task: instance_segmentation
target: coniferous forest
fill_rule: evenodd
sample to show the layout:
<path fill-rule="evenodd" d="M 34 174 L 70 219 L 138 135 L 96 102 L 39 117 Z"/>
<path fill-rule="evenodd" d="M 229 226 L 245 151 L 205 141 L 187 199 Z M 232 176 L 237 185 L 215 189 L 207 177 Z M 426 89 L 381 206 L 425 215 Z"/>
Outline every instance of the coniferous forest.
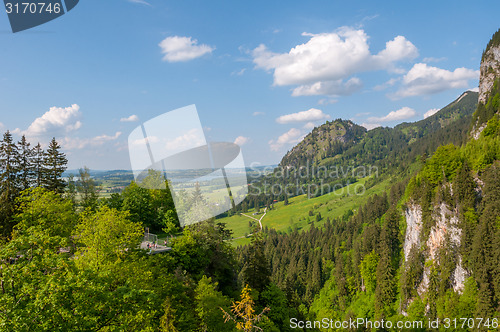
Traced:
<path fill-rule="evenodd" d="M 293 207 L 292 196 L 249 195 L 242 204 L 225 215 L 181 229 L 167 181 L 165 189 L 146 189 L 133 182 L 122 191 L 105 198 L 99 196 L 97 185 L 84 166 L 76 177 L 63 177 L 68 161 L 56 139 L 34 145 L 23 136 L 17 143 L 8 130 L 0 142 L 0 331 L 301 331 L 370 330 L 367 326 L 336 326 L 322 321 L 347 322 L 362 319 L 390 323 L 394 329 L 419 331 L 438 330 L 428 324 L 439 319 L 441 330 L 497 330 L 500 317 L 500 73 L 496 73 L 494 84 L 486 93 L 486 102 L 477 101 L 478 93 L 468 93 L 425 121 L 368 131 L 349 121 L 337 120 L 316 128 L 282 159 L 281 166 L 323 165 L 325 171 L 335 166 L 373 164 L 380 170 L 379 177 L 366 182 L 368 187 L 387 181 L 389 185 L 340 217 L 318 212 L 319 206 L 309 211 L 308 228 L 280 231 L 266 226 L 252 235 L 250 244 L 235 247 L 231 241 L 233 234 L 225 218 L 251 208 L 266 207 L 273 210 L 273 202 L 284 202 L 282 209 Z M 171 250 L 156 255 L 140 248 L 145 229 L 169 235 Z M 285 185 L 289 179 L 271 173 L 255 181 L 256 189 L 265 182 Z M 500 29 L 484 51 L 483 60 L 500 47 Z M 185 204 L 200 204 L 204 198 L 195 190 Z M 298 186 L 318 182 L 318 177 L 302 178 Z M 409 322 L 405 327 L 396 328 L 398 322 Z"/>

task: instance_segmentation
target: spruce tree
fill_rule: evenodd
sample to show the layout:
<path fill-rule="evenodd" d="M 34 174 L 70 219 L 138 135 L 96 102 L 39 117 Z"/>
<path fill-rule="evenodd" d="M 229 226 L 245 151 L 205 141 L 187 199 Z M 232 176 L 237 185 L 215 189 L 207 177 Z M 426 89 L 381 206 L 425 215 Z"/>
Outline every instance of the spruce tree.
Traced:
<path fill-rule="evenodd" d="M 66 185 L 65 181 L 61 177 L 66 169 L 67 161 L 66 157 L 64 153 L 60 152 L 61 146 L 57 142 L 55 138 L 53 138 L 50 143 L 44 155 L 43 166 L 43 186 L 47 189 L 56 193 L 62 193 Z"/>
<path fill-rule="evenodd" d="M 18 171 L 19 173 L 18 155 L 19 155 L 17 146 L 13 142 L 12 134 L 8 131 L 7 131 L 0 142 L 0 231 L 3 236 L 8 236 L 12 228 L 12 216 L 14 212 L 14 205 L 15 199 L 19 192 Z"/>
<path fill-rule="evenodd" d="M 45 153 L 40 144 L 39 142 L 34 148 L 33 151 L 33 156 L 32 165 L 34 173 L 34 181 L 33 186 L 37 187 L 41 187 L 44 183 L 44 168 L 43 170 L 44 162 L 44 157 Z"/>
<path fill-rule="evenodd" d="M 33 163 L 34 153 L 34 149 L 30 147 L 30 143 L 27 141 L 25 136 L 23 135 L 21 139 L 17 144 L 18 150 L 18 159 L 17 163 L 19 167 L 19 182 L 20 190 L 25 190 L 31 187 L 34 182 L 35 178 L 35 171 Z"/>
<path fill-rule="evenodd" d="M 264 250 L 264 242 L 260 234 L 256 234 L 252 239 L 252 243 L 248 249 L 247 255 L 248 254 L 246 263 L 242 271 L 245 281 L 245 283 L 249 284 L 252 288 L 258 290 L 259 292 L 263 291 L 270 281 L 269 279 L 270 273 L 269 264 L 265 255 Z"/>

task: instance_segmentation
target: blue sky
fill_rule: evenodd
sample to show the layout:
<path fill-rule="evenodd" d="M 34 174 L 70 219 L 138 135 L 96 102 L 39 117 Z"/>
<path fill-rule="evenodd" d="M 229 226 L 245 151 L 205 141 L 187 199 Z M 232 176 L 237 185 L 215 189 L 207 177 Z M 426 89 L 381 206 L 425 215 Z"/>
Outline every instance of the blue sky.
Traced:
<path fill-rule="evenodd" d="M 127 136 L 140 124 L 165 112 L 195 103 L 208 140 L 236 142 L 242 147 L 246 163 L 277 164 L 282 156 L 314 126 L 338 118 L 350 119 L 371 128 L 377 125 L 391 126 L 404 121 L 416 121 L 451 102 L 464 91 L 477 87 L 481 54 L 491 36 L 499 27 L 500 2 L 428 1 L 413 2 L 399 1 L 246 1 L 84 0 L 69 13 L 44 25 L 16 34 L 11 33 L 6 13 L 0 15 L 0 131 L 12 130 L 16 136 L 26 134 L 32 143 L 46 143 L 55 135 L 68 155 L 70 168 L 89 167 L 93 169 L 130 169 Z"/>

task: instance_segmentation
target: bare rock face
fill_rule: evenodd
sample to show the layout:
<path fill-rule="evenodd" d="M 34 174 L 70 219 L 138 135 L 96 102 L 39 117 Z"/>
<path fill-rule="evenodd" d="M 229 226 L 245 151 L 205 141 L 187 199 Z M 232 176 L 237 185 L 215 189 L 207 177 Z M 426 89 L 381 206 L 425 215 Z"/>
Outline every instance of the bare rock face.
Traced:
<path fill-rule="evenodd" d="M 419 204 L 409 204 L 408 208 L 405 212 L 405 217 L 407 225 L 405 237 L 404 248 L 403 246 L 404 251 L 405 263 L 408 259 L 408 256 L 412 247 L 414 246 L 420 247 L 420 235 L 422 227 L 422 210 Z"/>
<path fill-rule="evenodd" d="M 488 98 L 490 91 L 494 84 L 495 78 L 500 77 L 500 46 L 493 46 L 488 49 L 485 53 L 482 61 L 480 67 L 480 74 L 479 93 L 478 102 L 485 104 Z"/>
<path fill-rule="evenodd" d="M 436 224 L 431 228 L 428 239 L 421 239 L 422 221 L 422 211 L 419 205 L 413 203 L 409 205 L 405 212 L 405 217 L 407 225 L 405 237 L 405 241 L 403 246 L 405 261 L 407 261 L 410 250 L 414 245 L 418 247 L 425 242 L 427 249 L 425 255 L 425 261 L 437 261 L 437 254 L 439 249 L 445 245 L 456 248 L 460 247 L 461 230 L 459 226 L 458 213 L 457 209 L 452 210 L 443 202 L 435 207 L 435 212 L 431 215 Z M 459 254 L 453 259 L 456 259 L 456 266 L 452 274 L 452 286 L 455 292 L 461 293 L 464 288 L 464 284 L 466 279 L 469 275 L 462 265 L 462 259 Z M 422 280 L 417 290 L 418 294 L 421 295 L 427 291 L 429 286 L 430 266 L 426 264 Z"/>

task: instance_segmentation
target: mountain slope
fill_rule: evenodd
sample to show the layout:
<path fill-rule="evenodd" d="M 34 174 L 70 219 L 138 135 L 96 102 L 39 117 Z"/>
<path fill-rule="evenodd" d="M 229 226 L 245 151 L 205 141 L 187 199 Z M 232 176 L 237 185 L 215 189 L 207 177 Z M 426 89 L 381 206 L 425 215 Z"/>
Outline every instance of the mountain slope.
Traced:
<path fill-rule="evenodd" d="M 471 117 L 476 108 L 478 93 L 467 91 L 454 101 L 433 115 L 423 120 L 412 123 L 403 123 L 393 128 L 385 127 L 380 127 L 369 131 L 347 120 L 336 120 L 332 122 L 328 122 L 316 128 L 286 154 L 280 162 L 280 166 L 285 167 L 291 166 L 295 167 L 308 165 L 343 166 L 354 163 L 359 165 L 376 163 L 383 168 L 389 167 L 389 159 L 394 167 L 403 164 L 408 165 L 419 155 L 432 153 L 439 144 L 462 144 L 466 140 Z"/>

